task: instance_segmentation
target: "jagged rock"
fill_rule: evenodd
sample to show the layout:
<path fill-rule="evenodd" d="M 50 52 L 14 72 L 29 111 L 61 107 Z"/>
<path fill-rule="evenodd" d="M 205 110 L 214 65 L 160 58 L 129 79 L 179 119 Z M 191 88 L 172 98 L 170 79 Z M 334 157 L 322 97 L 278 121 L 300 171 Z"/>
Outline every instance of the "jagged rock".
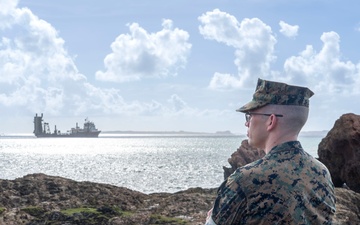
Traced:
<path fill-rule="evenodd" d="M 80 207 L 86 205 L 116 205 L 123 210 L 131 210 L 140 205 L 142 200 L 146 195 L 142 193 L 133 191 L 126 188 L 122 188 L 110 185 L 87 182 L 78 182 L 60 177 L 50 176 L 43 174 L 32 174 L 13 180 L 0 180 L 0 191 L 1 195 L 0 202 L 1 206 L 8 208 L 19 208 L 29 206 L 39 206 L 45 209 L 59 209 Z"/>
<path fill-rule="evenodd" d="M 335 193 L 337 202 L 336 203 L 336 212 L 334 217 L 335 223 L 333 224 L 344 225 L 351 225 L 360 224 L 360 194 L 355 192 L 354 191 L 343 188 L 335 188 Z"/>
<path fill-rule="evenodd" d="M 342 115 L 335 123 L 334 127 L 330 130 L 325 138 L 320 142 L 318 152 L 319 160 L 326 165 L 330 172 L 333 182 L 336 187 L 341 187 L 345 184 L 352 190 L 359 193 L 360 191 L 360 116 L 350 113 Z"/>
<path fill-rule="evenodd" d="M 230 175 L 239 167 L 243 166 L 263 157 L 266 153 L 264 151 L 250 146 L 247 139 L 246 139 L 242 141 L 241 146 L 230 156 L 232 157 L 228 159 L 228 161 L 231 166 L 231 168 L 223 167 L 224 171 L 224 177 L 225 179 Z"/>
<path fill-rule="evenodd" d="M 195 225 L 204 223 L 207 211 L 210 209 L 216 194 L 216 189 L 209 189 L 193 188 L 172 194 L 168 193 L 145 194 L 125 188 L 111 185 L 88 182 L 79 182 L 64 178 L 42 174 L 32 174 L 13 180 L 0 180 L 0 224 L 13 225 L 23 224 L 32 225 L 49 224 L 73 224 L 100 225 L 157 224 L 191 224 Z"/>

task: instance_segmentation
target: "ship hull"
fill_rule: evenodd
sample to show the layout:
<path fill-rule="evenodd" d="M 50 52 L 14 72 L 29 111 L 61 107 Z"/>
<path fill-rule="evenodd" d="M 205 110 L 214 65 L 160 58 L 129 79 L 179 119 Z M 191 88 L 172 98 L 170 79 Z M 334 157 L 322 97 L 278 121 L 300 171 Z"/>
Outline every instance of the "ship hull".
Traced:
<path fill-rule="evenodd" d="M 101 131 L 97 131 L 99 132 L 94 132 L 88 133 L 90 132 L 84 133 L 80 133 L 62 134 L 53 134 L 55 133 L 49 134 L 45 133 L 41 134 L 36 134 L 35 136 L 38 138 L 97 138 Z"/>

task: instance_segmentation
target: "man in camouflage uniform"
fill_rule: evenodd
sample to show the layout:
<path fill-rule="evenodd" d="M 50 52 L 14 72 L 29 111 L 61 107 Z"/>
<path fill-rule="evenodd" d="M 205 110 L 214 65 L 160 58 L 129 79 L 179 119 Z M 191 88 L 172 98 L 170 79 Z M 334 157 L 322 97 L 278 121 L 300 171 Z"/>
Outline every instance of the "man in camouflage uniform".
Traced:
<path fill-rule="evenodd" d="M 254 162 L 239 168 L 222 183 L 218 190 L 218 195 L 214 203 L 213 209 L 209 213 L 206 225 L 252 224 L 256 225 L 283 224 L 306 224 L 310 225 L 319 224 L 332 224 L 332 218 L 335 212 L 335 202 L 334 187 L 328 169 L 320 162 L 304 151 L 297 137 L 308 117 L 309 99 L 314 93 L 308 88 L 288 85 L 284 83 L 273 82 L 259 79 L 252 101 L 251 101 L 236 111 L 245 113 L 249 144 L 254 147 L 264 149 L 266 156 Z"/>

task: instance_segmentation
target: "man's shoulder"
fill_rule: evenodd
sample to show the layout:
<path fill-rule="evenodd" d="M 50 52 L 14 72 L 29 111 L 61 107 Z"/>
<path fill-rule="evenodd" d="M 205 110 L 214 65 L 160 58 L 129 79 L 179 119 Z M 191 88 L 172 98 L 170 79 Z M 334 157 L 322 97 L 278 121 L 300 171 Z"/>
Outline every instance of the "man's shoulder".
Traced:
<path fill-rule="evenodd" d="M 284 151 L 280 152 L 277 152 L 277 154 L 270 154 L 260 159 L 246 165 L 238 168 L 230 177 L 231 182 L 235 182 L 244 186 L 244 184 L 249 183 L 252 185 L 256 184 L 258 180 L 266 180 L 270 182 L 272 178 L 282 179 L 280 178 L 283 177 L 294 176 L 304 170 L 300 168 L 305 168 L 312 169 L 309 166 L 318 171 L 323 171 L 323 169 L 327 170 L 327 168 L 320 162 L 308 154 L 302 154 L 296 153 L 289 151 Z"/>
<path fill-rule="evenodd" d="M 262 179 L 264 179 L 276 171 L 276 167 L 280 167 L 280 165 L 274 161 L 265 159 L 266 158 L 262 158 L 255 161 L 244 166 L 237 168 L 233 174 L 229 176 L 228 180 L 232 181 L 230 182 L 235 182 L 244 187 L 246 183 L 251 182 L 255 180 Z"/>

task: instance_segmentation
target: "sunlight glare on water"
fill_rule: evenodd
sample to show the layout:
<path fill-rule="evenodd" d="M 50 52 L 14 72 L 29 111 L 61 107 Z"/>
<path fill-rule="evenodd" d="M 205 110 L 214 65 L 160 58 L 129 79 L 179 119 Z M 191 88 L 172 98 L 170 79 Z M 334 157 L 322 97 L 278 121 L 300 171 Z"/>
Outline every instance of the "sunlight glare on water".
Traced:
<path fill-rule="evenodd" d="M 215 187 L 219 185 L 223 178 L 222 166 L 228 166 L 227 161 L 232 152 L 236 150 L 241 141 L 240 137 L 127 137 L 111 138 L 96 138 L 92 139 L 82 138 L 6 138 L 1 139 L 0 153 L 2 165 L 1 178 L 12 179 L 33 173 L 42 173 L 64 177 L 81 181 L 88 181 L 113 184 L 118 186 L 122 186 L 147 193 L 152 192 L 172 192 L 186 189 L 190 187 Z"/>
<path fill-rule="evenodd" d="M 223 180 L 223 166 L 230 167 L 227 161 L 240 145 L 244 137 L 238 136 L 160 136 L 153 137 L 145 136 L 138 137 L 134 136 L 109 136 L 96 138 L 37 138 L 29 137 L 7 138 L 0 138 L 0 161 L 1 165 L 0 172 L 1 179 L 13 179 L 34 173 L 43 173 L 50 175 L 59 176 L 80 181 L 87 181 L 111 184 L 128 188 L 146 193 L 161 192 L 174 192 L 187 189 L 191 187 L 214 188 L 219 186 Z M 317 138 L 303 144 L 305 149 L 314 148 Z"/>

